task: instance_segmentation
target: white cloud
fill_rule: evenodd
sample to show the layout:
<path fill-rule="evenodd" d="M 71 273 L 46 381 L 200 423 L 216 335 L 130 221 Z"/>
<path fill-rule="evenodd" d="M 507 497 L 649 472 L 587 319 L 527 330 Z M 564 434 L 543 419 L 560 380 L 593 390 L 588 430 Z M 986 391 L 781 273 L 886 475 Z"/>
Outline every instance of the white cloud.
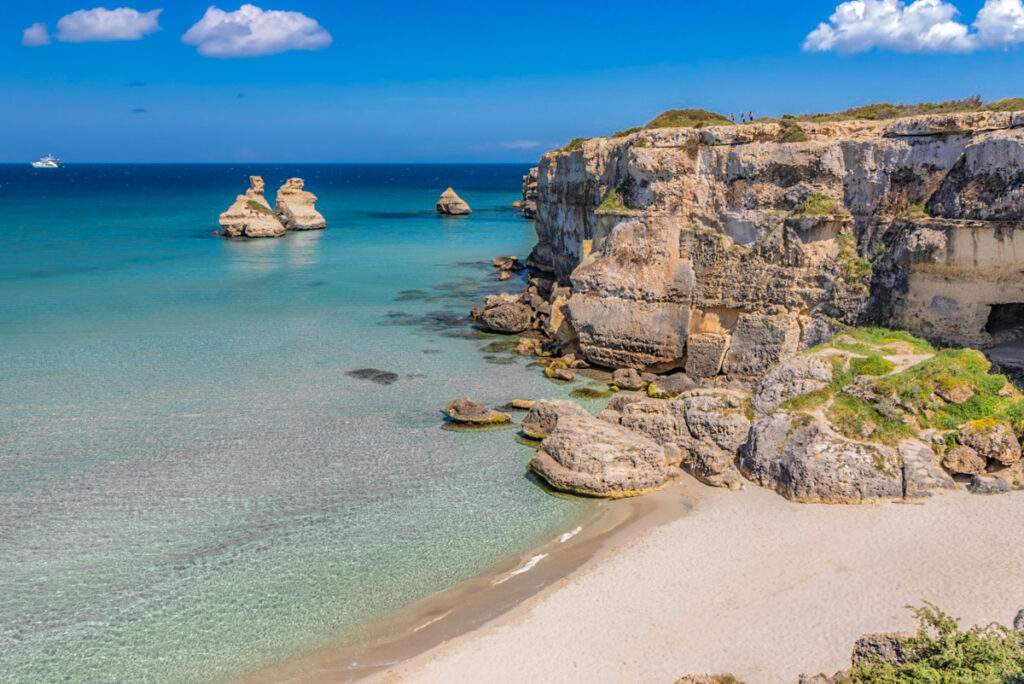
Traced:
<path fill-rule="evenodd" d="M 158 9 L 145 12 L 123 7 L 111 10 L 101 7 L 88 10 L 80 10 L 64 16 L 58 22 L 56 38 L 61 42 L 117 41 L 139 40 L 148 34 L 159 30 L 158 17 L 162 10 Z"/>
<path fill-rule="evenodd" d="M 541 146 L 541 141 L 525 140 L 517 140 L 498 143 L 498 147 L 505 149 L 518 150 L 523 150 L 537 148 Z"/>
<path fill-rule="evenodd" d="M 239 10 L 226 12 L 213 6 L 209 7 L 204 16 L 181 37 L 184 43 L 197 46 L 198 52 L 205 56 L 224 58 L 247 57 L 274 54 L 290 50 L 313 50 L 325 48 L 331 44 L 333 38 L 317 21 L 299 12 L 270 10 L 265 11 L 251 4 L 243 4 Z"/>
<path fill-rule="evenodd" d="M 803 49 L 809 51 L 834 51 L 842 53 L 862 52 L 875 48 L 907 52 L 968 52 L 978 49 L 1009 46 L 1024 41 L 1024 7 L 1021 0 L 987 0 L 973 24 L 973 31 L 965 24 L 955 20 L 961 14 L 955 6 L 942 0 L 918 0 L 908 5 L 900 0 L 850 0 L 837 6 L 829 21 L 821 24 L 805 38 Z"/>
<path fill-rule="evenodd" d="M 34 23 L 23 31 L 22 45 L 28 47 L 36 47 L 50 44 L 51 40 L 45 23 Z"/>

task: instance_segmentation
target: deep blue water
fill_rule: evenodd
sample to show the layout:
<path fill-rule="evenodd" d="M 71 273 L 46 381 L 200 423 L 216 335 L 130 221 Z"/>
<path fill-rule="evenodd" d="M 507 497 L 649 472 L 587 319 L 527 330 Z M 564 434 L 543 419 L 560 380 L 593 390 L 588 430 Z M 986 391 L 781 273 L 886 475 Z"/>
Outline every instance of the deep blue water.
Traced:
<path fill-rule="evenodd" d="M 566 392 L 520 362 L 494 364 L 461 316 L 497 285 L 491 256 L 527 253 L 534 240 L 533 226 L 507 207 L 518 198 L 523 165 L 262 165 L 73 165 L 57 171 L 0 165 L 0 666 L 3 681 L 215 681 L 297 653 L 358 629 L 360 624 L 462 580 L 503 558 L 522 552 L 575 522 L 585 504 L 548 495 L 524 476 L 529 450 L 513 442 L 514 431 L 455 432 L 440 429 L 443 403 L 462 394 L 496 405 L 515 397 L 561 396 Z M 249 173 L 264 176 L 269 197 L 287 177 L 302 176 L 328 221 L 328 230 L 257 241 L 228 241 L 213 235 L 217 217 L 246 186 Z M 451 184 L 476 210 L 467 218 L 437 218 L 432 204 Z M 383 386 L 351 378 L 345 371 L 368 366 L 396 372 L 399 381 Z"/>

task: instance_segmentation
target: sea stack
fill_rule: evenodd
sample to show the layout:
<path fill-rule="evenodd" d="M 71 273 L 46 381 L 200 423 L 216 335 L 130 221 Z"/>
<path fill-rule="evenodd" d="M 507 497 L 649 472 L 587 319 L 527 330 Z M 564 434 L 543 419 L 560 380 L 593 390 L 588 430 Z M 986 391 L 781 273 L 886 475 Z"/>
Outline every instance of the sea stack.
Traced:
<path fill-rule="evenodd" d="M 304 180 L 300 178 L 290 178 L 278 190 L 276 198 L 276 213 L 281 222 L 287 230 L 319 230 L 326 228 L 326 220 L 315 208 L 317 197 L 313 194 L 304 190 Z"/>
<path fill-rule="evenodd" d="M 436 204 L 436 210 L 438 214 L 445 215 L 468 215 L 472 211 L 468 204 L 457 195 L 453 188 L 449 187 L 442 194 Z"/>
<path fill-rule="evenodd" d="M 223 229 L 222 234 L 226 237 L 244 237 L 248 238 L 279 237 L 285 233 L 286 229 L 264 198 L 264 180 L 259 176 L 250 176 L 250 186 L 246 193 L 238 196 L 230 208 L 219 216 L 219 223 Z"/>

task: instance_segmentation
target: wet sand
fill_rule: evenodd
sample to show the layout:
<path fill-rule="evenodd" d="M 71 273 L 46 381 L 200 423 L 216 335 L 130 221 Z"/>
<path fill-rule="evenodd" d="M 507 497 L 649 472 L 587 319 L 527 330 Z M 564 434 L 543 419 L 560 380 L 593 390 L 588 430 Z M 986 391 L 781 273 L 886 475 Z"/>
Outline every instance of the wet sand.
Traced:
<path fill-rule="evenodd" d="M 1007 625 L 1024 602 L 1024 497 L 1020 493 L 986 497 L 955 492 L 922 502 L 851 506 L 791 504 L 770 491 L 751 486 L 740 492 L 710 489 L 688 479 L 669 490 L 695 505 L 687 515 L 659 526 L 641 526 L 593 555 L 582 567 L 482 626 L 369 677 L 374 682 L 672 682 L 685 673 L 730 672 L 749 684 L 795 682 L 800 673 L 834 672 L 848 666 L 853 641 L 863 633 L 913 628 L 915 624 L 905 605 L 931 601 L 969 625 L 999 621 Z"/>

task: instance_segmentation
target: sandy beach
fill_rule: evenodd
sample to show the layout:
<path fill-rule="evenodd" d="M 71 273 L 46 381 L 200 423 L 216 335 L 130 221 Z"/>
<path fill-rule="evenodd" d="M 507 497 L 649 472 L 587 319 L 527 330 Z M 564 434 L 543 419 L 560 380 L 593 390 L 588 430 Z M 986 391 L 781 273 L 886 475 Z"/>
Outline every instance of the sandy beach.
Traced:
<path fill-rule="evenodd" d="M 831 673 L 848 666 L 852 644 L 860 634 L 915 627 L 906 605 L 930 601 L 969 624 L 999 621 L 1007 625 L 1024 602 L 1024 526 L 1020 524 L 1024 501 L 1019 495 L 985 497 L 956 492 L 919 503 L 848 506 L 792 504 L 772 492 L 749 485 L 742 493 L 708 488 L 688 479 L 675 485 L 695 507 L 686 517 L 643 531 L 601 551 L 579 569 L 480 628 L 370 677 L 376 682 L 671 682 L 685 673 L 730 672 L 749 683 L 795 682 L 800 673 Z"/>

